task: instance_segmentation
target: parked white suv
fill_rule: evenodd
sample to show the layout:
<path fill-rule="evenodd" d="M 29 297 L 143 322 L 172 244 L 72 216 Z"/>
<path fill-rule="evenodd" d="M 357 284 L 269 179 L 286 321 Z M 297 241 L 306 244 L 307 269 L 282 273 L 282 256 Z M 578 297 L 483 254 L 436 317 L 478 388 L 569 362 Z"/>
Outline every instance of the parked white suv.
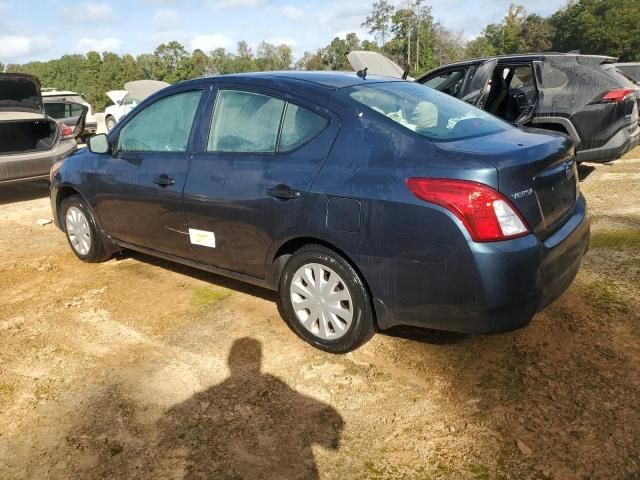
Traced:
<path fill-rule="evenodd" d="M 126 83 L 123 90 L 117 90 L 106 92 L 106 94 L 114 104 L 105 108 L 105 124 L 108 132 L 128 113 L 140 102 L 149 96 L 170 84 L 160 81 L 152 80 L 139 80 Z"/>
<path fill-rule="evenodd" d="M 109 106 L 105 109 L 105 123 L 107 131 L 111 131 L 118 121 L 123 117 L 137 105 L 137 101 L 132 97 L 129 94 L 127 90 L 117 90 L 105 92 L 107 96 L 114 104 Z"/>

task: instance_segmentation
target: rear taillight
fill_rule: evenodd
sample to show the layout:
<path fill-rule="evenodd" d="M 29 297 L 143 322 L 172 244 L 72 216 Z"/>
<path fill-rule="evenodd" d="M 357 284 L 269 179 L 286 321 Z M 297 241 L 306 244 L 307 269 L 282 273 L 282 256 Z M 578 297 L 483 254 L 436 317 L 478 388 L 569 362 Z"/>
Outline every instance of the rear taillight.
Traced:
<path fill-rule="evenodd" d="M 634 88 L 617 88 L 605 92 L 599 99 L 599 103 L 618 103 L 623 101 L 629 96 L 638 92 L 638 90 Z"/>
<path fill-rule="evenodd" d="M 506 240 L 522 236 L 529 233 L 529 229 L 513 205 L 500 193 L 487 185 L 470 181 L 450 179 L 420 178 L 409 178 L 406 182 L 408 187 L 414 195 L 422 200 L 439 205 L 449 210 L 461 220 L 467 229 L 472 239 L 477 242 L 488 242 Z"/>
<path fill-rule="evenodd" d="M 63 140 L 65 139 L 74 138 L 74 130 L 70 127 L 67 125 L 63 123 L 59 123 L 60 138 Z"/>

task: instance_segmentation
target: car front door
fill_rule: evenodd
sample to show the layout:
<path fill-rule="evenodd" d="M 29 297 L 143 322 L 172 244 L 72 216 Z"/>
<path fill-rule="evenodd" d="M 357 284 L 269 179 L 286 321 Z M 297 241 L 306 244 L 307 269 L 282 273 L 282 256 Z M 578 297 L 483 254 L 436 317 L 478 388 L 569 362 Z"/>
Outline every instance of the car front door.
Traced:
<path fill-rule="evenodd" d="M 305 197 L 330 149 L 339 128 L 339 119 L 327 109 L 280 92 L 221 84 L 218 90 L 210 122 L 202 133 L 202 152 L 194 153 L 184 191 L 184 206 L 193 249 L 199 261 L 207 264 L 260 278 L 264 277 L 266 255 L 275 238 L 296 225 L 302 213 Z"/>
<path fill-rule="evenodd" d="M 490 90 L 489 86 L 493 73 L 498 61 L 495 57 L 480 64 L 475 70 L 472 77 L 466 81 L 459 95 L 460 99 L 473 105 L 479 108 L 483 108 L 485 102 Z"/>
<path fill-rule="evenodd" d="M 191 86 L 181 90 L 174 90 L 135 113 L 109 136 L 113 153 L 101 155 L 96 169 L 95 196 L 96 211 L 103 227 L 108 234 L 120 241 L 184 258 L 194 258 L 190 247 L 182 205 L 182 193 L 188 169 L 192 126 L 198 123 L 198 117 L 205 105 L 209 86 L 204 84 L 198 88 Z"/>

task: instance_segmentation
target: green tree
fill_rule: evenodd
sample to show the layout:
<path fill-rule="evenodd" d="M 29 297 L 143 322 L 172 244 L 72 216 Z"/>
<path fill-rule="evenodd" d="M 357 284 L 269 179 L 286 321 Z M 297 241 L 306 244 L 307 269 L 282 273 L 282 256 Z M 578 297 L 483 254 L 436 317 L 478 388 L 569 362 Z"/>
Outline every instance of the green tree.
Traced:
<path fill-rule="evenodd" d="M 166 44 L 162 44 L 156 48 L 154 55 L 155 59 L 153 69 L 153 74 L 154 78 L 170 83 L 174 83 L 188 78 L 192 69 L 189 55 L 183 45 L 176 41 L 172 41 Z"/>
<path fill-rule="evenodd" d="M 640 0 L 581 0 L 571 2 L 564 8 L 552 15 L 551 23 L 555 29 L 553 40 L 553 49 L 559 51 L 579 50 L 583 53 L 592 54 L 601 54 L 619 57 L 621 61 L 640 61 Z"/>
<path fill-rule="evenodd" d="M 255 62 L 259 70 L 263 71 L 286 70 L 290 69 L 293 61 L 291 46 L 285 45 L 286 44 L 276 45 L 262 41 L 258 46 Z"/>
<path fill-rule="evenodd" d="M 371 16 L 370 14 L 360 26 L 368 28 L 368 32 L 373 35 L 378 39 L 382 49 L 384 50 L 387 39 L 390 29 L 391 20 L 394 14 L 394 7 L 387 0 L 378 0 L 373 5 Z"/>
<path fill-rule="evenodd" d="M 484 35 L 480 35 L 474 39 L 467 42 L 465 50 L 465 57 L 472 58 L 487 57 L 496 55 L 496 51 L 488 39 Z"/>
<path fill-rule="evenodd" d="M 482 56 L 521 53 L 539 52 L 549 50 L 552 45 L 552 40 L 554 33 L 554 28 L 551 21 L 536 14 L 528 14 L 522 5 L 511 4 L 507 13 L 501 23 L 487 25 L 482 34 L 467 45 L 467 53 L 471 56 Z"/>

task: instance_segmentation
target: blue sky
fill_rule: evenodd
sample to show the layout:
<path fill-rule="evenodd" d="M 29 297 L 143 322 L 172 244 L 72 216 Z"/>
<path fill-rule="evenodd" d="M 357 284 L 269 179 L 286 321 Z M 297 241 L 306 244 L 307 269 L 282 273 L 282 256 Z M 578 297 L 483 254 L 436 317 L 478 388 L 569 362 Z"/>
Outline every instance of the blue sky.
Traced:
<path fill-rule="evenodd" d="M 263 0 L 95 0 L 90 2 L 69 0 L 0 0 L 0 62 L 7 64 L 56 58 L 66 53 L 85 53 L 90 50 L 111 51 L 136 54 L 153 51 L 158 44 L 175 39 L 184 44 L 189 50 L 200 48 L 207 52 L 219 46 L 234 50 L 238 41 L 245 40 L 254 48 L 262 40 L 278 43 L 287 43 L 292 46 L 296 57 L 329 43 L 332 38 L 354 31 L 362 38 L 369 37 L 359 25 L 370 11 L 373 0 L 331 0 L 325 1 Z M 468 39 L 478 34 L 487 23 L 499 21 L 504 15 L 511 0 L 433 0 L 427 4 L 432 6 L 434 17 L 446 27 L 462 34 Z M 528 11 L 548 15 L 566 3 L 566 0 L 547 0 L 543 2 L 522 1 Z M 408 0 L 393 0 L 396 5 L 406 4 Z"/>

